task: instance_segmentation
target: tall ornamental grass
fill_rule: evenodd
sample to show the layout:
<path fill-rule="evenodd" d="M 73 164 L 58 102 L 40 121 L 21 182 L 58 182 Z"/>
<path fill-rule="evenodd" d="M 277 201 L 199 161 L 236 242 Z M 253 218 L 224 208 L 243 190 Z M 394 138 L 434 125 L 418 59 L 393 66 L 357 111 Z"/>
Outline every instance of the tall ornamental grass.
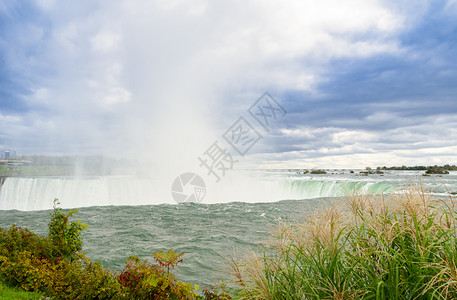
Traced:
<path fill-rule="evenodd" d="M 435 198 L 424 190 L 422 184 L 413 185 L 404 193 L 386 196 L 379 196 L 356 194 L 349 196 L 343 206 L 332 205 L 322 208 L 314 214 L 306 217 L 306 222 L 281 223 L 272 234 L 272 239 L 266 245 L 261 254 L 252 253 L 242 258 L 231 258 L 230 262 L 235 292 L 238 297 L 245 299 L 457 299 L 457 257 L 456 198 L 451 196 L 444 200 Z"/>

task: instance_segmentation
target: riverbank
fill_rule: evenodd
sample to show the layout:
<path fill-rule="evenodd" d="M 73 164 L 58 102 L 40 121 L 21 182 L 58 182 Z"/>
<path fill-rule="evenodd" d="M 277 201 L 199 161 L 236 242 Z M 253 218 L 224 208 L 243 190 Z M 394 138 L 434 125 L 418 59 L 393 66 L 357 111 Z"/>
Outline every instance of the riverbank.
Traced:
<path fill-rule="evenodd" d="M 0 165 L 0 177 L 23 176 L 70 176 L 74 174 L 74 167 L 70 166 L 45 166 L 23 165 Z"/>

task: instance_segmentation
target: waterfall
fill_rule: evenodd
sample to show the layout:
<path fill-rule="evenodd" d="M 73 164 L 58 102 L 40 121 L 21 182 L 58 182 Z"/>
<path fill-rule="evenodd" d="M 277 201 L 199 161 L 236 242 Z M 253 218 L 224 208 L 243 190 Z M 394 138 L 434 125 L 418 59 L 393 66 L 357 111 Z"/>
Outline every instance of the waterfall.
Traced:
<path fill-rule="evenodd" d="M 340 197 L 356 193 L 371 194 L 379 194 L 391 192 L 393 189 L 392 183 L 378 182 L 354 181 L 322 181 L 294 180 L 284 182 L 283 185 L 284 189 L 296 197 L 303 199 L 308 199 L 322 197 Z"/>
<path fill-rule="evenodd" d="M 26 211 L 51 209 L 55 198 L 58 198 L 62 208 L 90 207 L 88 206 L 134 205 L 176 204 L 172 198 L 169 182 L 131 176 L 102 176 L 98 177 L 6 177 L 0 189 L 0 210 L 21 210 Z M 340 197 L 357 192 L 373 194 L 377 194 L 390 192 L 394 186 L 393 182 L 353 181 L 332 181 L 328 179 L 318 180 L 288 179 L 284 177 L 274 179 L 261 177 L 239 176 L 220 183 L 208 183 L 206 196 L 202 203 L 212 204 L 238 201 L 243 202 L 270 202 L 282 200 L 324 198 L 322 197 Z"/>
<path fill-rule="evenodd" d="M 0 190 L 0 210 L 7 210 L 14 209 L 27 211 L 32 210 L 39 210 L 52 209 L 53 199 L 58 198 L 63 208 L 85 207 L 90 206 L 123 205 L 134 205 L 151 204 L 151 195 L 153 195 L 153 181 L 146 179 L 141 179 L 129 177 L 103 177 L 83 178 L 61 177 L 38 177 L 34 178 L 20 177 L 10 177 L 5 179 Z"/>

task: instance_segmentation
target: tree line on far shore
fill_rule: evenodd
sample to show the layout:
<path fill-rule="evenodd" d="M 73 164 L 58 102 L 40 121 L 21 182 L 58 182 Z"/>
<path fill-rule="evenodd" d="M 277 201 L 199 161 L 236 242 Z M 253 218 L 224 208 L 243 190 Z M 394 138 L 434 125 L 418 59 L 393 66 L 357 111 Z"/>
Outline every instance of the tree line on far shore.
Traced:
<path fill-rule="evenodd" d="M 442 166 L 435 165 L 433 166 L 420 166 L 422 165 L 414 166 L 404 166 L 406 165 L 400 166 L 387 167 L 385 166 L 376 168 L 382 170 L 404 170 L 419 171 L 424 170 L 428 174 L 448 174 L 450 170 L 451 171 L 457 171 L 457 165 L 452 165 L 446 164 Z"/>

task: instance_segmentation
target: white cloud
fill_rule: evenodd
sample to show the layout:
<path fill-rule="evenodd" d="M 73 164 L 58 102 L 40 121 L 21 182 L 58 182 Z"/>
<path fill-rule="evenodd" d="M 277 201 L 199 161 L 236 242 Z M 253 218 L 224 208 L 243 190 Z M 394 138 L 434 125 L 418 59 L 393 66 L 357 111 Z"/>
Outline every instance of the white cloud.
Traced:
<path fill-rule="evenodd" d="M 77 39 L 79 35 L 78 28 L 79 27 L 75 22 L 71 22 L 67 24 L 65 24 L 61 27 L 56 28 L 53 30 L 53 34 L 56 41 L 59 45 L 57 46 L 63 46 L 65 51 L 70 51 L 73 53 L 76 49 L 77 51 L 78 42 L 77 44 Z"/>
<path fill-rule="evenodd" d="M 37 0 L 37 4 L 44 10 L 48 10 L 52 9 L 55 5 L 55 0 Z"/>
<path fill-rule="evenodd" d="M 121 41 L 121 37 L 117 34 L 110 32 L 99 32 L 98 34 L 91 39 L 91 42 L 93 50 L 97 52 L 105 53 L 116 50 L 118 48 Z"/>
<path fill-rule="evenodd" d="M 19 116 L 15 115 L 4 115 L 0 114 L 0 127 L 1 127 L 3 132 L 6 132 L 5 128 L 7 128 L 13 124 L 17 124 L 21 122 L 22 120 L 23 119 Z"/>
<path fill-rule="evenodd" d="M 313 128 L 309 127 L 290 129 L 281 129 L 282 136 L 276 141 L 280 144 L 288 145 L 291 151 L 285 151 L 281 153 L 263 153 L 251 155 L 252 163 L 249 167 L 280 168 L 363 168 L 367 166 L 375 167 L 385 165 L 389 166 L 396 165 L 422 165 L 445 164 L 457 160 L 457 147 L 454 143 L 457 139 L 457 123 L 454 115 L 436 115 L 427 117 L 416 118 L 414 122 L 399 122 L 397 126 L 391 129 L 379 130 L 357 130 L 334 127 Z M 366 118 L 372 122 L 392 122 L 393 119 L 400 118 L 394 114 L 390 116 L 381 112 Z M 268 135 L 265 139 L 269 139 Z"/>
<path fill-rule="evenodd" d="M 52 103 L 51 93 L 49 89 L 41 87 L 34 90 L 30 96 L 25 97 L 25 100 L 31 105 L 37 105 L 43 107 L 45 107 L 51 105 Z"/>
<path fill-rule="evenodd" d="M 215 4 L 208 1 L 207 14 L 202 17 L 204 23 L 210 25 L 203 29 L 203 36 L 210 37 L 200 43 L 198 38 L 191 47 L 199 47 L 196 52 L 198 64 L 205 70 L 205 65 L 219 67 L 225 72 L 219 72 L 218 75 L 233 80 L 241 75 L 248 86 L 260 83 L 267 85 L 274 85 L 280 88 L 296 88 L 310 90 L 318 79 L 318 64 L 333 58 L 344 57 L 365 57 L 382 53 L 397 53 L 403 51 L 396 40 L 395 33 L 401 30 L 403 25 L 403 17 L 383 7 L 380 1 L 318 1 L 290 1 L 286 3 L 278 1 L 250 1 L 237 4 Z"/>
<path fill-rule="evenodd" d="M 131 97 L 131 93 L 129 91 L 119 87 L 115 88 L 113 88 L 109 91 L 107 96 L 105 96 L 103 100 L 104 100 L 103 103 L 105 107 L 110 107 L 115 104 L 129 102 Z"/>
<path fill-rule="evenodd" d="M 337 145 L 346 144 L 359 143 L 363 142 L 364 143 L 374 141 L 378 138 L 376 135 L 376 133 L 359 130 L 350 130 L 340 131 L 339 129 L 339 131 L 333 134 L 332 137 L 332 142 L 336 144 Z"/>

